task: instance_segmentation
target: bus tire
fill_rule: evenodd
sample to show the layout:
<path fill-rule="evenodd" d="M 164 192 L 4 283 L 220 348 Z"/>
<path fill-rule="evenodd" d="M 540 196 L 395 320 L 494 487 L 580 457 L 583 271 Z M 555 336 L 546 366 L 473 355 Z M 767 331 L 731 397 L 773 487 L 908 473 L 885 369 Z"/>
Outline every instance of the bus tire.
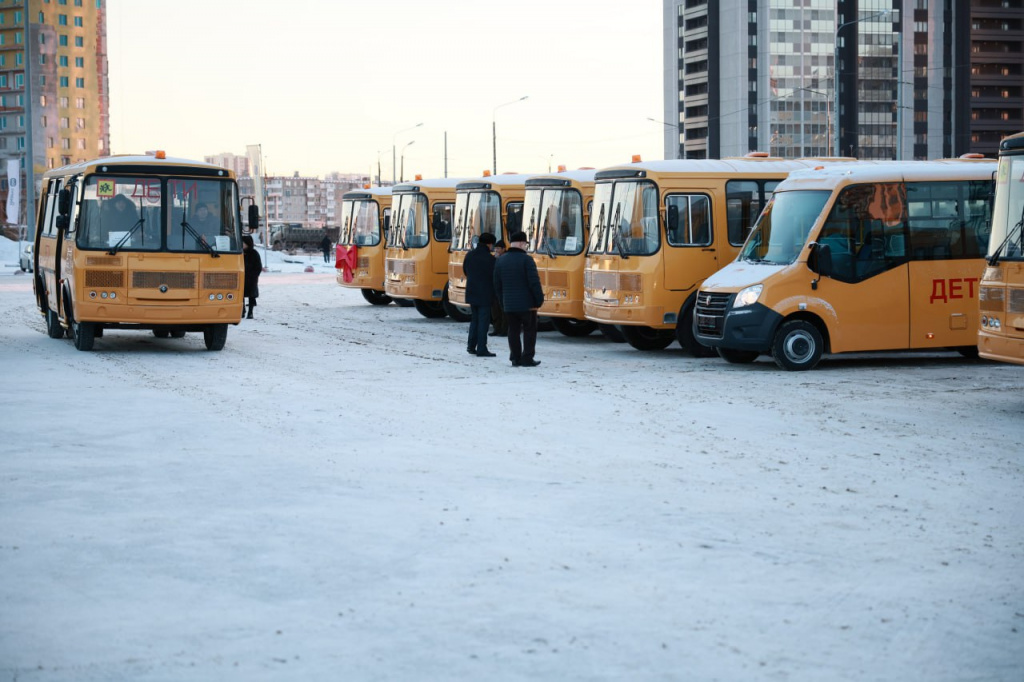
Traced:
<path fill-rule="evenodd" d="M 387 305 L 393 300 L 384 292 L 367 288 L 363 288 L 361 291 L 363 298 L 372 305 L 379 306 Z"/>
<path fill-rule="evenodd" d="M 223 349 L 226 342 L 228 330 L 227 324 L 213 324 L 208 326 L 203 330 L 204 341 L 207 349 L 211 351 L 219 351 Z"/>
<path fill-rule="evenodd" d="M 625 343 L 626 339 L 620 328 L 614 325 L 598 323 L 597 327 L 603 336 L 608 340 L 614 343 Z"/>
<path fill-rule="evenodd" d="M 823 353 L 824 340 L 817 327 L 809 321 L 797 319 L 784 322 L 777 331 L 773 340 L 771 351 L 773 359 L 780 368 L 789 371 L 805 371 L 814 368 L 818 363 Z"/>
<path fill-rule="evenodd" d="M 546 332 L 555 331 L 556 329 L 553 318 L 546 316 L 538 316 L 537 325 L 537 332 Z"/>
<path fill-rule="evenodd" d="M 414 307 L 414 301 L 409 299 L 401 298 L 392 298 L 392 302 L 399 307 Z"/>
<path fill-rule="evenodd" d="M 751 363 L 759 357 L 760 353 L 753 351 L 718 347 L 716 350 L 719 357 L 732 364 L 747 364 Z"/>
<path fill-rule="evenodd" d="M 423 316 L 429 319 L 436 319 L 446 317 L 445 309 L 440 301 L 427 301 L 418 299 L 413 302 L 416 310 Z"/>
<path fill-rule="evenodd" d="M 80 351 L 92 351 L 96 335 L 95 324 L 90 322 L 78 322 L 72 317 L 71 323 L 72 337 L 75 348 Z"/>
<path fill-rule="evenodd" d="M 588 320 L 579 320 L 571 318 L 552 318 L 552 323 L 555 329 L 562 334 L 569 337 L 584 337 L 589 335 L 597 329 L 597 324 Z"/>
<path fill-rule="evenodd" d="M 61 325 L 59 318 L 56 312 L 47 307 L 46 314 L 45 313 L 48 338 L 59 339 L 63 338 L 65 334 L 65 330 Z"/>
<path fill-rule="evenodd" d="M 471 310 L 467 307 L 454 304 L 450 302 L 448 294 L 449 290 L 447 283 L 444 289 L 441 303 L 444 311 L 449 317 L 458 322 L 469 322 L 471 319 Z"/>
<path fill-rule="evenodd" d="M 170 332 L 165 329 L 156 329 L 152 331 L 155 338 L 165 339 L 170 336 Z"/>
<path fill-rule="evenodd" d="M 696 338 L 693 328 L 694 305 L 692 300 L 683 305 L 678 316 L 675 334 L 680 346 L 694 357 L 699 358 L 713 357 L 716 350 L 703 344 Z"/>
<path fill-rule="evenodd" d="M 175 330 L 170 332 L 170 338 L 185 338 L 186 332 L 182 330 Z"/>
<path fill-rule="evenodd" d="M 645 351 L 666 349 L 675 339 L 674 333 L 668 330 L 660 330 L 645 326 L 622 325 L 621 330 L 626 342 L 635 349 Z"/>

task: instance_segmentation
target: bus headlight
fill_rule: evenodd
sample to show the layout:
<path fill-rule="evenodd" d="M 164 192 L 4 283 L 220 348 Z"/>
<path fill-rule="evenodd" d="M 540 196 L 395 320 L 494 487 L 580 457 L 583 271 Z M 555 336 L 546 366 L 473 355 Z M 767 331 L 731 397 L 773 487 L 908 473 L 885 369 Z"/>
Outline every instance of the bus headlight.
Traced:
<path fill-rule="evenodd" d="M 756 303 L 763 288 L 763 284 L 757 284 L 745 288 L 738 292 L 733 303 L 733 308 L 738 308 L 747 306 Z"/>

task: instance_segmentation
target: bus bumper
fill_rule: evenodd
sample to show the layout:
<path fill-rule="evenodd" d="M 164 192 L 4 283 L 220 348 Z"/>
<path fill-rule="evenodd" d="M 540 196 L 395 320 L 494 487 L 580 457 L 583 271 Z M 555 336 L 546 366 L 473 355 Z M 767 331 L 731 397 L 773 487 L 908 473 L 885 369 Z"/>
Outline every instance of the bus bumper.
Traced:
<path fill-rule="evenodd" d="M 703 344 L 711 347 L 766 352 L 770 349 L 774 334 L 782 320 L 782 315 L 765 306 L 757 303 L 737 310 L 727 310 L 722 318 L 712 325 L 710 320 L 701 320 L 697 314 L 694 318 L 694 329 L 696 338 Z M 710 326 L 716 326 L 721 325 L 720 334 L 705 331 Z"/>
<path fill-rule="evenodd" d="M 985 331 L 979 331 L 978 338 L 978 345 L 979 357 L 986 359 L 1008 363 L 1024 365 L 1024 346 L 1019 339 L 1011 339 L 1001 336 L 993 335 Z"/>

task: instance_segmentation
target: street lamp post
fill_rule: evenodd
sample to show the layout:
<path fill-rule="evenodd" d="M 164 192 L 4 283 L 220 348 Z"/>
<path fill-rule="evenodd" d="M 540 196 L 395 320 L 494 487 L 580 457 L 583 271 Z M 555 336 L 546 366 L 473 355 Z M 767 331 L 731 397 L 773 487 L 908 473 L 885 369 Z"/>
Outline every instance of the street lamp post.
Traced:
<path fill-rule="evenodd" d="M 397 167 L 396 162 L 396 139 L 399 134 L 423 126 L 422 122 L 413 126 L 397 131 L 393 136 L 393 143 L 392 147 L 393 157 L 393 165 L 392 163 L 393 173 L 392 184 L 395 184 L 396 180 L 396 171 Z"/>
<path fill-rule="evenodd" d="M 834 106 L 835 120 L 834 143 L 834 152 L 836 156 L 841 156 L 840 103 L 840 70 L 839 66 L 840 58 L 839 33 L 845 27 L 870 19 L 881 16 L 886 16 L 890 14 L 890 10 L 884 10 L 879 12 L 838 25 L 834 34 L 834 62 L 833 66 L 834 76 Z"/>
<path fill-rule="evenodd" d="M 405 149 L 415 143 L 415 140 L 413 140 L 404 145 L 403 150 L 401 156 L 401 169 L 400 178 L 403 183 L 404 181 L 404 161 Z"/>
<path fill-rule="evenodd" d="M 496 112 L 499 108 L 511 105 L 521 101 L 526 100 L 529 96 L 524 96 L 519 99 L 495 106 L 492 112 L 492 151 L 493 173 L 497 175 L 496 152 Z"/>

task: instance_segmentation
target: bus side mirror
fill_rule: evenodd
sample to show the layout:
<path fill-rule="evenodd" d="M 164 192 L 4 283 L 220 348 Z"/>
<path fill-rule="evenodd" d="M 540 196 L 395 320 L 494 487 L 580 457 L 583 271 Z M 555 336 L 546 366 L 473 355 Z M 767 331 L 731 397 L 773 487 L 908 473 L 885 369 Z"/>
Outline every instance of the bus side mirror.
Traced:
<path fill-rule="evenodd" d="M 56 217 L 56 226 L 59 231 L 63 232 L 67 230 L 70 223 L 68 214 L 63 214 Z"/>
<path fill-rule="evenodd" d="M 811 251 L 808 258 L 808 268 L 819 276 L 811 282 L 811 289 L 816 291 L 818 282 L 821 276 L 832 276 L 833 268 L 830 245 L 815 242 L 811 246 Z"/>
<path fill-rule="evenodd" d="M 257 232 L 259 228 L 259 207 L 255 204 L 250 204 L 248 208 L 248 224 L 250 232 Z"/>
<path fill-rule="evenodd" d="M 674 237 L 677 235 L 679 218 L 679 214 L 676 210 L 668 209 L 666 216 L 667 228 L 668 234 Z"/>
<path fill-rule="evenodd" d="M 71 208 L 71 192 L 66 188 L 59 190 L 58 197 L 58 212 L 60 216 L 68 216 Z"/>

